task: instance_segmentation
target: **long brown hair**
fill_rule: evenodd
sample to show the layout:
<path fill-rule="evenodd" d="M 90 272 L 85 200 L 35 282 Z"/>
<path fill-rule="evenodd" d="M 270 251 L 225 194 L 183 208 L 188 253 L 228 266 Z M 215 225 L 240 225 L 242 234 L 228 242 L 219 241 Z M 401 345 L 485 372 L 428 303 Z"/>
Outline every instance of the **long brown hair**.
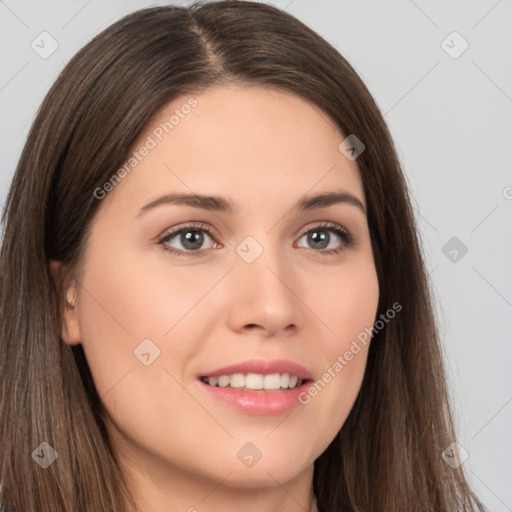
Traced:
<path fill-rule="evenodd" d="M 364 382 L 349 417 L 329 447 L 315 462 L 314 487 L 320 511 L 397 512 L 440 512 L 484 510 L 466 482 L 462 468 L 451 469 L 440 453 L 455 440 L 435 319 L 420 244 L 405 181 L 391 138 L 379 109 L 355 71 L 332 46 L 294 17 L 269 5 L 250 2 L 224 1 L 182 7 L 170 6 L 145 9 L 124 17 L 93 39 L 68 63 L 42 103 L 19 161 L 4 211 L 4 235 L 0 263 L 1 295 L 0 324 L 1 426 L 1 500 L 7 512 L 121 511 L 135 509 L 106 432 L 101 407 L 81 346 L 71 348 L 61 341 L 61 295 L 49 269 L 49 262 L 57 259 L 73 270 L 83 254 L 88 228 L 101 203 L 92 193 L 119 170 L 137 136 L 159 108 L 181 93 L 197 94 L 212 84 L 230 83 L 270 86 L 291 92 L 313 103 L 330 118 L 344 135 L 355 134 L 367 147 L 357 160 L 367 202 L 367 215 L 380 289 L 378 316 L 398 302 L 404 309 L 372 337 Z M 43 470 L 29 454 L 45 441 L 58 452 L 58 462 Z"/>

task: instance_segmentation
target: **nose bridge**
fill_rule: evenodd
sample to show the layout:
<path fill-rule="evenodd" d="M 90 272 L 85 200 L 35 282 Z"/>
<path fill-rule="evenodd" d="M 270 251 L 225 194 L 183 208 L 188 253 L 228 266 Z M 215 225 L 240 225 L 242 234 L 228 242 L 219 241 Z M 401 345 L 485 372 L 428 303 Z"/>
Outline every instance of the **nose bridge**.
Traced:
<path fill-rule="evenodd" d="M 235 302 L 233 312 L 234 320 L 239 328 L 248 325 L 257 325 L 268 331 L 275 331 L 286 328 L 290 325 L 298 325 L 301 317 L 300 308 L 300 302 L 293 292 L 294 286 L 293 268 L 286 261 L 286 253 L 276 240 L 266 237 L 263 243 L 251 236 L 245 239 L 237 246 L 234 272 L 235 294 Z"/>
<path fill-rule="evenodd" d="M 250 236 L 245 239 L 237 246 L 236 251 L 238 256 L 235 268 L 241 280 L 246 277 L 248 282 L 257 282 L 262 287 L 266 287 L 269 291 L 284 292 L 289 293 L 289 291 L 283 283 L 283 279 L 293 280 L 293 278 L 290 265 L 286 262 L 286 254 L 278 240 L 273 240 L 268 236 L 261 242 Z M 260 235 L 259 240 L 263 239 Z"/>

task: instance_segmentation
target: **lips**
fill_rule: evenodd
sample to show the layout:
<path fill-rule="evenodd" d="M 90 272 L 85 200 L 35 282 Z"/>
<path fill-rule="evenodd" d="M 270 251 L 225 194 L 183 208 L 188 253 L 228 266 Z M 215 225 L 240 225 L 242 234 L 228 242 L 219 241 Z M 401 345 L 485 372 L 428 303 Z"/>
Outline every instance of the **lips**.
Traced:
<path fill-rule="evenodd" d="M 291 376 L 295 376 L 303 381 L 312 380 L 313 376 L 311 372 L 304 367 L 291 361 L 282 359 L 269 361 L 261 359 L 253 359 L 239 363 L 206 372 L 198 377 L 202 378 L 213 377 L 218 377 L 226 375 L 243 374 L 258 374 L 262 375 L 283 374 L 288 374 Z"/>
<path fill-rule="evenodd" d="M 254 359 L 210 371 L 198 377 L 198 385 L 212 397 L 244 413 L 256 415 L 276 415 L 284 413 L 303 404 L 298 397 L 307 390 L 313 379 L 311 372 L 299 364 L 286 360 L 267 361 L 260 359 Z"/>

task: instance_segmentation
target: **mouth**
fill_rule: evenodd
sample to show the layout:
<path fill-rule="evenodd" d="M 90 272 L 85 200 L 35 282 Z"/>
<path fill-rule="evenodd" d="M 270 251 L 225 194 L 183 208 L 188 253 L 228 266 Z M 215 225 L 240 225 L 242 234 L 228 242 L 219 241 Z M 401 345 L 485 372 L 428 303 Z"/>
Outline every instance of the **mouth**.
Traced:
<path fill-rule="evenodd" d="M 279 415 L 287 412 L 302 405 L 300 398 L 306 392 L 313 380 L 313 374 L 303 366 L 292 361 L 283 359 L 274 360 L 252 359 L 206 372 L 197 378 L 198 385 L 214 401 L 222 402 L 244 414 L 259 415 Z"/>
<path fill-rule="evenodd" d="M 257 391 L 266 392 L 281 392 L 293 389 L 297 389 L 312 379 L 303 379 L 296 375 L 287 373 L 260 374 L 256 373 L 235 373 L 222 375 L 199 377 L 202 382 L 212 387 L 221 388 L 236 389 L 240 391 L 253 392 Z"/>

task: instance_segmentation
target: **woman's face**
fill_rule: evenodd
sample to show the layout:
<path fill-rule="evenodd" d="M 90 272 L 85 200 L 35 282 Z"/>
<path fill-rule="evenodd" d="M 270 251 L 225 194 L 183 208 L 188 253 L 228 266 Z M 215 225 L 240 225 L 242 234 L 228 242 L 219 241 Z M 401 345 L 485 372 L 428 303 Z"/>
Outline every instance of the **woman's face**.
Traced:
<path fill-rule="evenodd" d="M 359 334 L 372 327 L 376 315 L 379 291 L 365 212 L 365 195 L 356 165 L 338 149 L 344 137 L 323 112 L 294 95 L 263 87 L 215 86 L 200 94 L 180 96 L 161 110 L 135 144 L 133 160 L 100 191 L 90 191 L 102 198 L 77 275 L 79 284 L 70 290 L 63 336 L 68 344 L 82 343 L 99 394 L 107 414 L 107 427 L 124 463 L 157 479 L 174 472 L 237 487 L 259 487 L 283 483 L 311 470 L 313 462 L 331 442 L 344 423 L 362 384 L 368 347 L 360 343 L 356 353 L 353 343 Z M 295 376 L 306 381 L 297 391 L 281 389 L 294 384 Z M 264 385 L 275 390 L 243 391 Z M 317 391 L 307 392 L 317 380 Z"/>

